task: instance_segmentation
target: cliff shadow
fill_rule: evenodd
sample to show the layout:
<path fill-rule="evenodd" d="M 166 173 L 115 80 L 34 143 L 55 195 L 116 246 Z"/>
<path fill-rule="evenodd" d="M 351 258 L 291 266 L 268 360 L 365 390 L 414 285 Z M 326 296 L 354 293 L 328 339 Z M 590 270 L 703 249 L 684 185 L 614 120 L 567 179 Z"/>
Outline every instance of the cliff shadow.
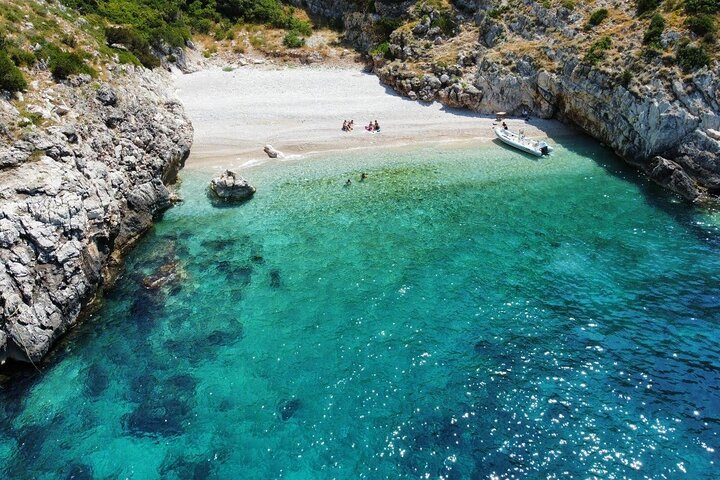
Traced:
<path fill-rule="evenodd" d="M 619 156 L 609 147 L 599 142 L 582 130 L 578 134 L 558 145 L 572 153 L 590 158 L 610 175 L 622 181 L 636 185 L 646 204 L 662 211 L 670 216 L 674 222 L 691 232 L 699 239 L 711 242 L 714 248 L 720 249 L 720 233 L 697 223 L 696 215 L 703 211 L 710 211 L 705 207 L 693 204 L 679 195 L 659 185 L 650 179 L 640 168 L 626 161 Z M 599 154 L 592 154 L 591 149 L 600 152 Z"/>

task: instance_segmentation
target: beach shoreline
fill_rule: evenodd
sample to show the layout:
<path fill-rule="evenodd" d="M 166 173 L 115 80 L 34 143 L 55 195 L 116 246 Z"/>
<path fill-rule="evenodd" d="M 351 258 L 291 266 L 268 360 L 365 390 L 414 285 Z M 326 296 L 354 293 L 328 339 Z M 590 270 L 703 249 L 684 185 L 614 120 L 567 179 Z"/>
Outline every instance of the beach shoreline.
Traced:
<path fill-rule="evenodd" d="M 301 66 L 286 67 L 270 66 L 249 66 L 230 71 L 216 66 L 191 74 L 175 76 L 177 91 L 195 127 L 194 145 L 185 169 L 203 169 L 242 168 L 267 161 L 268 157 L 263 151 L 264 145 L 270 144 L 291 160 L 327 153 L 382 148 L 400 148 L 438 143 L 489 144 L 495 138 L 492 130 L 496 117 L 446 107 L 438 103 L 426 104 L 402 98 L 359 65 L 355 67 Z M 524 130 L 529 137 L 549 139 L 579 134 L 577 130 L 558 121 L 533 118 L 528 122 L 522 119 L 511 118 L 506 121 L 512 130 Z M 365 132 L 365 124 L 376 120 L 380 123 L 381 133 Z M 342 132 L 343 120 L 355 120 L 355 129 L 351 132 Z"/>

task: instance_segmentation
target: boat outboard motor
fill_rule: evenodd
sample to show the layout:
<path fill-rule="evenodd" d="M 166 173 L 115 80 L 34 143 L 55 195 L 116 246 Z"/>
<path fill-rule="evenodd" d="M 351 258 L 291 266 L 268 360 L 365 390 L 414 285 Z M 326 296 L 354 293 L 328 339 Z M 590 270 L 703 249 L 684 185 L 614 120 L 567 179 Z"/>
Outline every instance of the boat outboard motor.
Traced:
<path fill-rule="evenodd" d="M 543 141 L 538 144 L 539 147 L 542 155 L 549 155 L 550 151 L 550 149 L 547 143 Z"/>

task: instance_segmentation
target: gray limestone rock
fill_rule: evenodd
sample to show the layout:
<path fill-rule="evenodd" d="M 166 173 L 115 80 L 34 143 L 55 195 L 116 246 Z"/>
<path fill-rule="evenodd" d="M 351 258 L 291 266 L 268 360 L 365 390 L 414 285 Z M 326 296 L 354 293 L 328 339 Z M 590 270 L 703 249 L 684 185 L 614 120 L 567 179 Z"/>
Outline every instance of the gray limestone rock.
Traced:
<path fill-rule="evenodd" d="M 219 176 L 215 177 L 211 180 L 210 187 L 211 192 L 219 199 L 227 202 L 247 200 L 253 196 L 256 190 L 253 186 L 249 184 L 247 180 L 231 171 L 229 169 Z"/>
<path fill-rule="evenodd" d="M 97 91 L 96 97 L 100 102 L 102 104 L 106 106 L 115 106 L 117 103 L 117 95 L 112 87 L 104 83 Z"/>
<path fill-rule="evenodd" d="M 77 321 L 81 311 L 93 298 L 99 286 L 112 277 L 121 253 L 151 226 L 154 215 L 169 206 L 171 196 L 166 184 L 172 182 L 188 155 L 192 139 L 192 128 L 173 92 L 169 77 L 162 73 L 128 67 L 116 67 L 97 91 L 85 81 L 56 85 L 53 92 L 73 112 L 82 112 L 81 116 L 65 115 L 73 122 L 32 129 L 20 139 L 10 143 L 0 140 L 0 363 L 4 357 L 36 362 L 42 359 L 58 338 Z M 16 124 L 19 113 L 6 105 L 8 100 L 0 99 L 0 123 Z M 111 131 L 107 123 L 108 111 L 124 120 Z"/>

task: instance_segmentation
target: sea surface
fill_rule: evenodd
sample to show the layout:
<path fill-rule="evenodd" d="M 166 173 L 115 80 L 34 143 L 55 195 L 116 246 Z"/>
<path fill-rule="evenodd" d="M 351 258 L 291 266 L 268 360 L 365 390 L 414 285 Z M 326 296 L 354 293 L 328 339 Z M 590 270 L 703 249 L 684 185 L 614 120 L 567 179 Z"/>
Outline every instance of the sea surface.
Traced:
<path fill-rule="evenodd" d="M 214 168 L 190 168 L 182 174 L 183 203 L 170 211 L 128 258 L 126 272 L 107 294 L 104 306 L 60 343 L 40 374 L 31 369 L 0 389 L 0 474 L 2 478 L 266 479 L 670 478 L 709 479 L 720 478 L 720 239 L 718 216 L 683 203 L 625 167 L 609 151 L 584 138 L 567 137 L 551 158 L 536 159 L 491 143 L 479 148 L 441 146 L 335 154 L 261 165 L 242 171 L 259 189 L 253 201 L 230 208 L 214 206 L 205 193 Z"/>

